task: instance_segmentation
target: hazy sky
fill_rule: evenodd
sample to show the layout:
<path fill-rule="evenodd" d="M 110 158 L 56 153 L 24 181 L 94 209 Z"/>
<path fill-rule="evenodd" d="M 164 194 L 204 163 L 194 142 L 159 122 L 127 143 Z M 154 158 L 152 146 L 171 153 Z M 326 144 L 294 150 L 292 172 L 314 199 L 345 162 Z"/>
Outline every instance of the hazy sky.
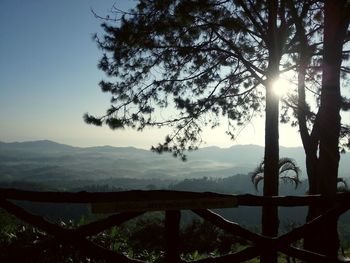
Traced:
<path fill-rule="evenodd" d="M 108 14 L 113 4 L 123 9 L 133 5 L 135 1 L 101 0 L 0 0 L 0 141 L 18 141 L 47 139 L 78 146 L 108 145 L 119 146 L 131 146 L 147 148 L 163 140 L 165 132 L 157 129 L 145 131 L 141 133 L 130 130 L 120 131 L 112 131 L 105 127 L 101 128 L 85 124 L 82 117 L 85 111 L 96 115 L 103 114 L 109 105 L 109 96 L 99 91 L 98 82 L 105 76 L 96 67 L 101 53 L 92 39 L 92 34 L 101 32 L 100 21 L 94 17 L 89 8 L 102 15 Z M 235 144 L 255 144 L 264 145 L 264 120 L 255 120 L 244 129 L 240 133 L 235 141 L 230 141 L 228 136 L 224 134 L 224 128 L 205 131 L 203 139 L 208 143 L 202 146 L 215 145 L 222 147 L 229 147 Z M 300 146 L 301 143 L 296 129 L 292 129 L 285 125 L 281 125 L 280 134 L 280 144 L 286 146 Z"/>

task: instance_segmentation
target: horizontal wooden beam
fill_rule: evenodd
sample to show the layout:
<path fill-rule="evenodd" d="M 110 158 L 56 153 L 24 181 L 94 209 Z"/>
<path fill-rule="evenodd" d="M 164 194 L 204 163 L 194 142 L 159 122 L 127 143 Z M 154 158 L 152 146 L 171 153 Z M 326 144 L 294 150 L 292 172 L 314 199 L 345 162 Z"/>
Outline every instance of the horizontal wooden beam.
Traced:
<path fill-rule="evenodd" d="M 236 195 L 221 194 L 209 192 L 194 192 L 182 191 L 160 190 L 145 191 L 143 190 L 135 190 L 115 192 L 84 192 L 86 191 L 78 192 L 43 192 L 29 191 L 6 188 L 0 188 L 0 198 L 16 200 L 23 200 L 37 202 L 64 203 L 80 203 L 103 202 L 130 201 L 157 200 L 176 200 L 187 199 L 225 197 L 231 198 Z"/>
<path fill-rule="evenodd" d="M 203 197 L 197 196 L 193 198 L 173 199 L 171 198 L 167 199 L 163 198 L 155 199 L 147 199 L 143 200 L 127 201 L 106 202 L 100 203 L 91 203 L 91 213 L 105 213 L 126 212 L 149 211 L 162 211 L 179 210 L 202 209 L 211 208 L 209 209 L 220 208 L 231 208 L 237 206 L 237 198 L 233 196 L 211 197 Z"/>
<path fill-rule="evenodd" d="M 317 195 L 293 196 L 258 196 L 249 194 L 237 195 L 222 194 L 207 192 L 202 193 L 196 192 L 177 191 L 165 190 L 154 190 L 150 191 L 136 190 L 116 192 L 39 192 L 0 188 L 0 198 L 16 200 L 25 200 L 35 202 L 64 203 L 114 203 L 137 202 L 135 203 L 162 201 L 175 204 L 173 209 L 177 209 L 175 203 L 179 203 L 183 202 L 186 208 L 193 209 L 202 208 L 195 205 L 195 207 L 188 207 L 187 203 L 190 201 L 195 204 L 197 199 L 199 204 L 201 199 L 212 204 L 205 208 L 216 208 L 220 207 L 220 201 L 224 207 L 245 206 L 284 206 L 288 207 L 301 206 L 322 206 L 327 202 L 345 202 L 350 199 L 350 192 L 341 193 L 332 198 L 328 198 L 323 196 Z"/>

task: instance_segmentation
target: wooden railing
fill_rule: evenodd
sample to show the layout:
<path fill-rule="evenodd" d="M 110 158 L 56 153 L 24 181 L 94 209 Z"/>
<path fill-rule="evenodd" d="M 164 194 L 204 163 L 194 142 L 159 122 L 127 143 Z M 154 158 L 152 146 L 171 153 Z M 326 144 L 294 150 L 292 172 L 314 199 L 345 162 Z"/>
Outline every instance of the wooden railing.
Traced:
<path fill-rule="evenodd" d="M 187 262 L 179 257 L 179 224 L 181 215 L 180 210 L 191 210 L 196 214 L 227 232 L 248 240 L 252 245 L 235 253 L 217 257 L 210 257 L 193 262 L 207 263 L 212 262 L 243 262 L 259 256 L 267 251 L 279 251 L 289 256 L 310 262 L 344 262 L 339 260 L 334 261 L 321 254 L 292 246 L 295 241 L 302 239 L 307 231 L 316 224 L 333 217 L 337 218 L 350 208 L 350 193 L 342 193 L 331 199 L 320 196 L 287 196 L 265 197 L 250 195 L 225 195 L 213 193 L 200 193 L 158 190 L 154 191 L 136 191 L 96 193 L 81 192 L 77 193 L 57 192 L 36 192 L 11 189 L 0 189 L 0 207 L 22 220 L 54 237 L 46 242 L 35 245 L 27 252 L 34 256 L 42 250 L 60 244 L 70 244 L 88 256 L 113 262 L 144 262 L 104 248 L 90 241 L 87 237 L 95 235 L 111 227 L 119 225 L 148 211 L 165 210 L 165 250 L 164 261 L 168 263 Z M 250 231 L 233 222 L 225 219 L 207 208 L 212 208 L 242 206 L 285 206 L 289 207 L 300 206 L 321 206 L 326 203 L 332 203 L 334 207 L 313 220 L 278 237 L 267 237 Z M 64 203 L 92 203 L 92 209 L 109 212 L 120 211 L 103 219 L 72 229 L 68 229 L 46 220 L 40 216 L 29 213 L 22 208 L 14 204 L 11 200 L 23 200 L 35 202 Z"/>

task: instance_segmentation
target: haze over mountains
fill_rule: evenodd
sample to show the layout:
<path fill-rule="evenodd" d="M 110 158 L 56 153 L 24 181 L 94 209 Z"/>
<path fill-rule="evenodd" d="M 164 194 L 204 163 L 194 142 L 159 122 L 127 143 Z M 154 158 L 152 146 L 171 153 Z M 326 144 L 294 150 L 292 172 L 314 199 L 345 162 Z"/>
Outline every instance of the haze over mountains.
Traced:
<path fill-rule="evenodd" d="M 107 146 L 80 148 L 45 140 L 40 141 L 5 143 L 0 141 L 0 181 L 29 181 L 38 182 L 74 180 L 101 180 L 112 178 L 154 179 L 173 180 L 179 180 L 187 178 L 217 177 L 227 177 L 237 174 L 249 174 L 263 158 L 263 147 L 254 145 L 239 145 L 228 148 L 210 147 L 202 148 L 197 151 L 188 153 L 188 162 L 183 162 L 167 154 L 160 155 L 147 150 L 130 147 L 115 147 Z M 300 147 L 294 148 L 280 147 L 280 156 L 293 158 L 301 168 L 303 172 L 302 176 L 306 177 L 304 161 L 304 150 Z M 342 154 L 339 174 L 344 177 L 348 176 L 347 172 L 350 164 L 350 154 Z"/>
<path fill-rule="evenodd" d="M 49 141 L 32 141 L 34 142 L 11 143 L 0 142 L 0 187 L 12 187 L 21 189 L 36 190 L 91 191 L 117 191 L 133 189 L 165 189 L 202 192 L 206 191 L 237 194 L 248 193 L 262 195 L 262 185 L 259 185 L 260 192 L 256 191 L 248 175 L 263 158 L 263 147 L 252 145 L 240 145 L 227 148 L 207 147 L 188 154 L 188 161 L 184 162 L 167 154 L 160 155 L 146 150 L 129 147 L 114 147 L 108 146 L 80 148 Z M 78 219 L 84 214 L 89 214 L 88 205 L 36 204 L 23 202 L 22 206 L 34 213 L 54 218 L 73 218 Z M 220 214 L 227 218 L 232 218 L 236 221 L 249 225 L 259 225 L 261 215 L 259 207 L 241 207 L 237 208 L 220 210 Z M 280 208 L 280 219 L 282 224 L 290 222 L 303 222 L 306 215 L 306 207 L 302 208 Z M 280 147 L 280 156 L 293 158 L 304 171 L 304 154 L 302 148 L 292 148 Z M 280 195 L 304 195 L 307 191 L 308 184 L 304 181 L 296 190 L 292 184 L 280 184 Z M 350 163 L 350 154 L 344 154 L 340 167 L 340 174 L 344 175 Z M 307 177 L 304 172 L 303 177 Z"/>

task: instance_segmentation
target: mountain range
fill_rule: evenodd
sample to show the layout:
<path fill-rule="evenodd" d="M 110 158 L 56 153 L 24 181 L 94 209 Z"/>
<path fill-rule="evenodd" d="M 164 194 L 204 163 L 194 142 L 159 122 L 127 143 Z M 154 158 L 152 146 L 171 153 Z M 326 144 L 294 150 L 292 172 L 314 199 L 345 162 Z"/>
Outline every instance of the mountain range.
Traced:
<path fill-rule="evenodd" d="M 114 147 L 110 146 L 88 147 L 75 147 L 46 140 L 26 142 L 16 142 L 10 143 L 0 142 L 0 182 L 20 181 L 43 182 L 82 180 L 99 181 L 114 178 L 121 178 L 171 180 L 182 180 L 186 178 L 200 178 L 204 177 L 217 178 L 223 178 L 238 174 L 249 174 L 263 159 L 264 148 L 256 145 L 239 145 L 228 148 L 210 147 L 201 148 L 188 154 L 188 161 L 183 162 L 169 154 L 157 154 L 147 150 L 130 147 Z M 295 160 L 302 170 L 302 177 L 306 177 L 304 161 L 305 157 L 303 148 L 299 147 L 292 148 L 286 147 L 280 147 L 280 157 L 289 157 Z M 339 172 L 340 176 L 346 177 L 350 160 L 350 153 L 342 154 Z"/>

